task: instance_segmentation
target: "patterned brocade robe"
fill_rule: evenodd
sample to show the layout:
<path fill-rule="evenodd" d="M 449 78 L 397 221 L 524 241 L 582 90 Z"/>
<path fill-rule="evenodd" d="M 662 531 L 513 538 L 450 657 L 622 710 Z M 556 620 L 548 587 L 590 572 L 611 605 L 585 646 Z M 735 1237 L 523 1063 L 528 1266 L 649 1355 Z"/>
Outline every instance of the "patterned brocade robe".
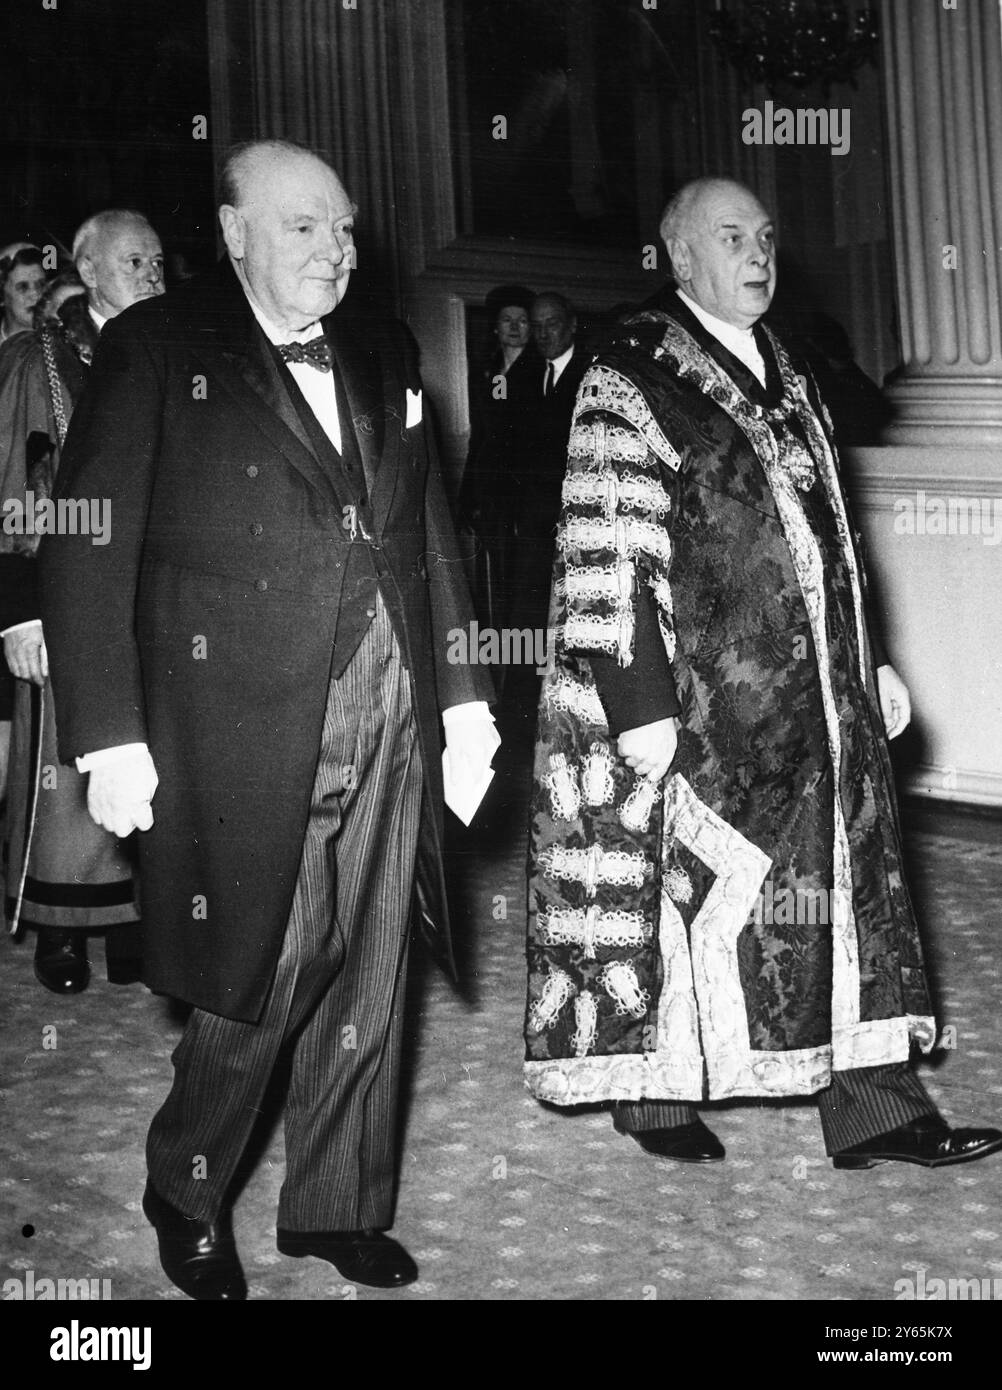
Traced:
<path fill-rule="evenodd" d="M 530 856 L 526 1083 L 537 1098 L 559 1104 L 651 1098 L 685 1100 L 806 1095 L 830 1085 L 831 1072 L 907 1060 L 912 1036 L 928 1051 L 935 1037 L 916 923 L 904 880 L 893 788 L 864 607 L 865 582 L 838 477 L 826 411 L 769 332 L 755 329 L 768 374 L 764 390 L 684 308 L 667 303 L 626 320 L 614 345 L 599 355 L 581 382 L 570 439 L 551 610 L 555 639 L 540 702 Z M 678 752 L 662 785 L 637 777 L 617 754 L 590 658 L 611 655 L 626 669 L 633 662 L 639 607 L 651 595 L 681 706 Z"/>
<path fill-rule="evenodd" d="M 59 761 L 51 682 L 42 689 L 20 679 L 16 684 L 8 783 L 5 910 L 9 921 L 41 929 L 94 931 L 139 922 L 138 885 L 131 844 L 94 824 L 87 807 L 88 776 Z M 17 338 L 17 356 L 3 359 L 9 368 L 0 391 L 0 427 L 9 426 L 0 441 L 0 502 L 26 505 L 29 492 L 35 499 L 50 498 L 61 454 L 55 400 L 68 420 L 83 393 L 98 333 L 81 298 L 63 331 L 48 327 L 41 333 L 24 333 Z M 38 535 L 13 534 L 0 537 L 0 606 L 5 626 L 39 617 L 36 577 Z M 29 440 L 50 442 L 50 449 L 32 459 Z"/>

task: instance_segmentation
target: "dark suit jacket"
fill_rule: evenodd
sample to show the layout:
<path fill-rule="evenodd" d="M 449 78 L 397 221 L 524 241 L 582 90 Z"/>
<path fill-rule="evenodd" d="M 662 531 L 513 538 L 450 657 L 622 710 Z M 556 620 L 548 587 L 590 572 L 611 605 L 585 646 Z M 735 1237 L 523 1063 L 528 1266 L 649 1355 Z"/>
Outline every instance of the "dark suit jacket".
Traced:
<path fill-rule="evenodd" d="M 578 344 L 560 376 L 550 397 L 543 394 L 546 370 L 546 362 L 538 363 L 538 373 L 534 381 L 529 409 L 524 412 L 526 436 L 523 447 L 528 483 L 519 533 L 552 541 L 560 508 L 561 489 L 566 470 L 568 438 L 578 389 L 590 356 Z"/>
<path fill-rule="evenodd" d="M 322 465 L 294 403 L 295 386 L 261 331 L 227 261 L 215 273 L 128 310 L 106 326 L 67 440 L 59 481 L 61 495 L 111 499 L 111 541 L 103 548 L 73 535 L 53 538 L 40 548 L 41 596 L 63 758 L 132 741 L 147 740 L 160 776 L 153 830 L 139 836 L 148 985 L 208 1010 L 241 1020 L 258 1017 L 278 957 L 297 875 L 323 718 L 352 548 L 369 544 L 342 524 L 359 493 Z M 365 471 L 375 479 L 366 516 L 375 545 L 370 554 L 410 676 L 426 782 L 418 871 L 429 915 L 445 926 L 441 847 L 441 708 L 493 695 L 484 671 L 447 663 L 448 631 L 470 622 L 470 604 L 428 428 L 422 423 L 407 427 L 406 389 L 420 389 L 414 349 L 402 325 L 358 315 L 345 303 L 324 324 L 335 347 Z"/>

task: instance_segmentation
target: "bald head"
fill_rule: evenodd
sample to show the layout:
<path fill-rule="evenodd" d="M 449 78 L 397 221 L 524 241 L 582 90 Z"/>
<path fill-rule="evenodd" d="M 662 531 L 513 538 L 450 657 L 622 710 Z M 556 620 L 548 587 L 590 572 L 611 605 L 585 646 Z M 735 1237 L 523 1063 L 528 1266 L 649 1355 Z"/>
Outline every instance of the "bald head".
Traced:
<path fill-rule="evenodd" d="M 227 250 L 242 284 L 268 320 L 282 331 L 300 331 L 333 310 L 345 294 L 354 260 L 353 226 L 356 209 L 335 171 L 316 154 L 288 141 L 257 141 L 233 148 L 225 160 L 220 185 L 224 198 L 218 213 Z"/>
<path fill-rule="evenodd" d="M 670 201 L 662 216 L 660 228 L 679 287 L 701 308 L 735 327 L 750 329 L 768 308 L 775 289 L 775 246 L 772 220 L 752 191 L 735 181 L 705 177 L 685 185 Z"/>
<path fill-rule="evenodd" d="M 139 300 L 164 293 L 163 252 L 159 238 L 142 213 L 131 209 L 108 209 L 96 214 L 83 223 L 74 237 L 72 254 L 77 271 L 85 286 L 90 304 L 103 318 L 111 318 Z"/>

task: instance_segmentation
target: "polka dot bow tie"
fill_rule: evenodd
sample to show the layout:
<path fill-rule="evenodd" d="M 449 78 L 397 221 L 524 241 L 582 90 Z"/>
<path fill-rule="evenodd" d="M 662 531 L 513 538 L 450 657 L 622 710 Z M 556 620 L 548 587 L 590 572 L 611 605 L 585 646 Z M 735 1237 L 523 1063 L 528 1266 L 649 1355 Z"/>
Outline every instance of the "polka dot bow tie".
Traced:
<path fill-rule="evenodd" d="M 319 337 L 306 343 L 293 343 L 285 345 L 278 345 L 278 350 L 283 360 L 288 363 L 308 363 L 319 371 L 328 372 L 332 370 L 333 356 L 330 344 L 325 337 Z"/>

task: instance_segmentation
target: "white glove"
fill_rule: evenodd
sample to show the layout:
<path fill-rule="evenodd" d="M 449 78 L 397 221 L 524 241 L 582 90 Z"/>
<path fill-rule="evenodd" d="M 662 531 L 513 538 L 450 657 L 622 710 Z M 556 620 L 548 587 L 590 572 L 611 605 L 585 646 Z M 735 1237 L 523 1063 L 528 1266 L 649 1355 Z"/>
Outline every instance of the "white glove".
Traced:
<path fill-rule="evenodd" d="M 154 823 L 151 802 L 158 786 L 158 778 L 152 758 L 145 747 L 128 753 L 117 759 L 94 767 L 89 773 L 87 801 L 90 816 L 100 826 L 123 839 L 135 829 L 148 831 Z"/>
<path fill-rule="evenodd" d="M 458 782 L 468 779 L 469 785 L 477 785 L 484 777 L 501 742 L 492 718 L 489 714 L 444 721 L 444 728 L 449 770 L 452 779 Z"/>
<path fill-rule="evenodd" d="M 49 676 L 48 663 L 41 620 L 18 625 L 6 631 L 3 637 L 4 656 L 11 672 L 16 678 L 28 681 L 42 687 Z"/>

